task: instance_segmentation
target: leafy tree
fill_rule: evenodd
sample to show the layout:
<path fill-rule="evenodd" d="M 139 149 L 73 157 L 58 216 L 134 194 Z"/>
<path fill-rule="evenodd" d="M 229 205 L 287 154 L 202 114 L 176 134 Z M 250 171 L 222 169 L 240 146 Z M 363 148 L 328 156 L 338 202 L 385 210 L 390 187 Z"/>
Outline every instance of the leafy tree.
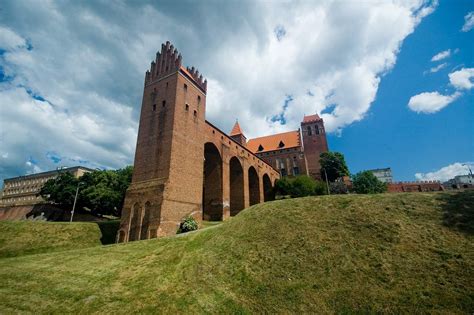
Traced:
<path fill-rule="evenodd" d="M 353 189 L 356 193 L 363 194 L 368 194 L 379 193 L 386 192 L 387 188 L 386 184 L 380 181 L 372 172 L 368 171 L 364 171 L 356 174 L 352 177 L 352 181 Z"/>
<path fill-rule="evenodd" d="M 76 205 L 76 209 L 79 211 L 84 208 L 88 208 L 94 215 L 105 214 L 119 215 L 124 201 L 126 191 L 131 181 L 131 176 L 134 169 L 130 166 L 123 169 L 115 170 L 99 170 L 83 174 L 81 178 L 77 179 L 70 173 L 66 172 L 62 173 L 56 178 L 46 182 L 40 193 L 46 200 L 53 202 L 65 208 L 72 208 L 77 187 L 80 181 L 81 184 Z"/>
<path fill-rule="evenodd" d="M 45 200 L 53 202 L 60 206 L 65 207 L 72 206 L 74 200 L 77 187 L 79 181 L 72 174 L 68 172 L 63 172 L 65 173 L 60 173 L 57 177 L 49 180 L 44 184 L 39 193 Z"/>
<path fill-rule="evenodd" d="M 275 188 L 275 193 L 278 195 L 282 196 L 286 196 L 291 194 L 292 180 L 288 177 L 284 177 L 276 181 Z"/>
<path fill-rule="evenodd" d="M 324 177 L 326 172 L 328 179 L 328 181 L 333 182 L 337 179 L 343 176 L 349 176 L 349 170 L 345 161 L 344 154 L 337 152 L 324 152 L 320 154 L 321 175 Z"/>

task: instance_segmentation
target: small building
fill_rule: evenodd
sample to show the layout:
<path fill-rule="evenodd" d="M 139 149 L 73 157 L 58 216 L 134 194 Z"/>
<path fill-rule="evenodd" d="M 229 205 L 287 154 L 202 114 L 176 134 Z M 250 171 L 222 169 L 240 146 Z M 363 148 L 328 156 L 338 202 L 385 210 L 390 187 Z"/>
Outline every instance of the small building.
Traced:
<path fill-rule="evenodd" d="M 474 177 L 471 175 L 458 175 L 444 183 L 444 187 L 457 189 L 462 188 L 470 188 L 474 186 Z"/>
<path fill-rule="evenodd" d="M 57 177 L 62 172 L 71 172 L 76 178 L 80 177 L 85 173 L 93 171 L 92 169 L 80 166 L 74 166 L 76 167 L 63 168 L 45 172 L 5 179 L 0 200 L 0 206 L 32 205 L 45 202 L 44 201 L 41 196 L 38 195 L 44 184 L 50 179 Z"/>
<path fill-rule="evenodd" d="M 391 183 L 393 182 L 393 178 L 391 168 L 381 168 L 383 169 L 378 169 L 368 170 L 371 172 L 382 182 L 387 183 Z"/>

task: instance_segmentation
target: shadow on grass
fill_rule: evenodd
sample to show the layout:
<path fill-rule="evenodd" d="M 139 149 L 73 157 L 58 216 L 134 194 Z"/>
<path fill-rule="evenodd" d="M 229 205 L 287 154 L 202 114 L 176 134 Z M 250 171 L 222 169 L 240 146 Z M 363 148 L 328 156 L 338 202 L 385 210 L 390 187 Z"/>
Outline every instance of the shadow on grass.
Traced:
<path fill-rule="evenodd" d="M 120 220 L 114 220 L 110 221 L 106 221 L 96 222 L 98 225 L 100 229 L 102 234 L 101 241 L 102 245 L 114 244 L 116 240 L 117 231 L 118 231 L 120 224 Z"/>
<path fill-rule="evenodd" d="M 474 190 L 460 191 L 462 192 L 440 194 L 440 200 L 442 201 L 443 219 L 443 224 L 448 227 L 452 228 L 470 235 L 474 235 Z"/>

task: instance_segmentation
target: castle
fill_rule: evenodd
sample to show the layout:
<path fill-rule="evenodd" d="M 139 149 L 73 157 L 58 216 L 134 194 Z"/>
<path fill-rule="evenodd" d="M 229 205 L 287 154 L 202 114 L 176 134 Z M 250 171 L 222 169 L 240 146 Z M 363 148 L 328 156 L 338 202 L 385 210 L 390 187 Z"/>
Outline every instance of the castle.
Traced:
<path fill-rule="evenodd" d="M 305 174 L 319 178 L 319 154 L 328 150 L 323 121 L 317 115 L 305 116 L 299 130 L 253 139 L 247 141 L 237 122 L 229 136 L 205 119 L 207 82 L 195 67 L 188 68 L 182 67 L 182 57 L 169 41 L 161 47 L 145 76 L 144 89 L 136 149 L 132 182 L 126 194 L 117 241 L 126 242 L 175 234 L 181 220 L 187 216 L 192 216 L 197 220 L 223 220 L 254 204 L 272 199 L 272 189 L 279 176 Z"/>

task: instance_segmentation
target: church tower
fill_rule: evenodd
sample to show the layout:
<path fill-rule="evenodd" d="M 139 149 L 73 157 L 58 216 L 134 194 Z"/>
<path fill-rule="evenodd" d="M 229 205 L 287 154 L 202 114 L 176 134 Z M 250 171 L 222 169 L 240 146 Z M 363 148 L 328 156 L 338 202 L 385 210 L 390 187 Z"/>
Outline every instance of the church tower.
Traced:
<path fill-rule="evenodd" d="M 145 76 L 144 88 L 136 149 L 132 182 L 126 194 L 120 227 L 117 237 L 118 242 L 123 242 L 153 238 L 164 235 L 175 234 L 180 221 L 187 215 L 191 215 L 200 221 L 202 217 L 202 198 L 203 174 L 202 169 L 204 149 L 202 144 L 205 125 L 205 117 L 207 82 L 194 67 L 185 69 L 182 65 L 182 57 L 170 42 L 165 42 L 156 56 Z"/>
<path fill-rule="evenodd" d="M 323 119 L 316 114 L 315 115 L 305 116 L 301 124 L 301 129 L 303 141 L 304 154 L 307 162 L 308 170 L 309 175 L 315 179 L 319 180 L 322 178 L 320 172 L 320 165 L 319 161 L 321 153 L 328 151 L 328 148 L 326 136 Z"/>

